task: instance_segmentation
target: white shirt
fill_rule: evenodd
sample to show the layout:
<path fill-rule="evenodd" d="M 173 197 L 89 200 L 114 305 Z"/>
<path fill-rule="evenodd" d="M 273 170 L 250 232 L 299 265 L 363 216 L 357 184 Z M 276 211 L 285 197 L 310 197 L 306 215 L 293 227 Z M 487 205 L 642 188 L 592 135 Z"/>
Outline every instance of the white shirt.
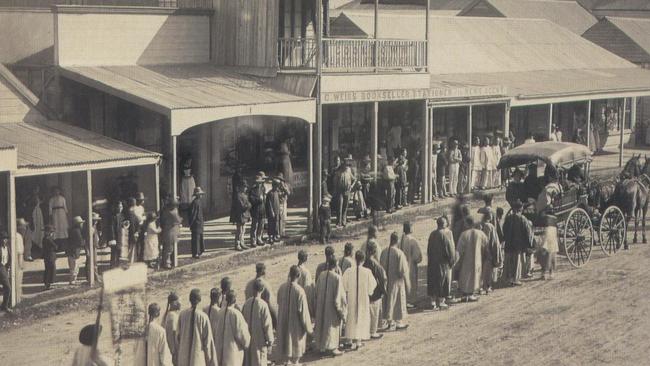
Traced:
<path fill-rule="evenodd" d="M 24 254 L 24 242 L 23 237 L 20 233 L 16 233 L 16 253 L 19 258 Z"/>
<path fill-rule="evenodd" d="M 5 266 L 8 264 L 9 258 L 9 254 L 7 246 L 2 246 L 0 249 L 0 264 L 4 266 Z"/>

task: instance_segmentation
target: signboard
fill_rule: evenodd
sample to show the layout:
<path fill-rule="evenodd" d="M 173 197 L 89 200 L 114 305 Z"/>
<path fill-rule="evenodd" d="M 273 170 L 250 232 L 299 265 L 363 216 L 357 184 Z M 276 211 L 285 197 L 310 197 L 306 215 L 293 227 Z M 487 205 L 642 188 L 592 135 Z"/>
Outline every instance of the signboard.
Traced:
<path fill-rule="evenodd" d="M 322 104 L 347 103 L 400 100 L 448 99 L 478 97 L 495 96 L 503 96 L 507 94 L 507 89 L 505 86 L 495 85 L 493 86 L 477 86 L 455 87 L 443 87 L 419 89 L 394 89 L 388 90 L 354 91 L 324 92 L 321 95 Z"/>

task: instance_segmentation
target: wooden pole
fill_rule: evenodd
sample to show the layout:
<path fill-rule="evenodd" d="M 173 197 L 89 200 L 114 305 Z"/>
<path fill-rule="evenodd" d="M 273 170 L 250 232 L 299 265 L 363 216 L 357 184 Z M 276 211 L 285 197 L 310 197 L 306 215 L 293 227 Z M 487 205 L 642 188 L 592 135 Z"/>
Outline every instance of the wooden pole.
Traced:
<path fill-rule="evenodd" d="M 92 228 L 93 205 L 92 190 L 93 192 L 92 185 L 93 187 L 92 178 L 92 170 L 86 170 L 87 204 L 87 216 L 86 223 L 88 242 L 88 257 L 89 263 L 87 264 L 88 272 L 88 281 L 91 287 L 94 285 L 95 273 L 95 250 L 91 228 Z"/>
<path fill-rule="evenodd" d="M 592 101 L 588 99 L 587 106 L 587 110 L 586 119 L 587 117 L 586 126 L 586 132 L 585 130 L 586 136 L 586 142 L 587 142 L 586 146 L 589 148 L 591 142 L 590 139 L 591 132 L 590 134 L 591 126 L 591 117 Z"/>
<path fill-rule="evenodd" d="M 313 150 L 314 148 L 313 137 L 313 124 L 308 122 L 308 191 L 308 206 L 307 210 L 308 228 L 308 232 L 313 232 L 315 227 L 313 219 L 313 212 L 317 210 L 314 206 L 314 187 L 316 183 L 314 180 L 314 165 L 313 158 L 314 154 Z M 316 184 L 320 185 L 320 181 Z"/>
<path fill-rule="evenodd" d="M 161 209 L 160 190 L 160 164 L 159 162 L 154 165 L 154 174 L 155 196 L 155 201 L 156 205 L 155 206 L 155 210 L 159 213 Z"/>
<path fill-rule="evenodd" d="M 428 173 L 430 178 L 429 179 L 430 188 L 429 191 L 428 202 L 433 202 L 433 196 L 434 188 L 437 182 L 433 180 L 433 173 L 431 168 L 433 165 L 433 158 L 432 154 L 433 152 L 432 148 L 434 132 L 433 134 L 434 108 L 427 108 L 428 112 L 429 135 L 428 137 L 430 145 L 430 150 L 428 158 L 430 163 L 429 164 L 430 169 Z"/>
<path fill-rule="evenodd" d="M 425 42 L 426 40 L 425 47 L 425 66 L 426 64 L 425 70 L 429 71 L 429 44 L 430 32 L 429 28 L 430 16 L 430 0 L 426 0 L 426 4 L 425 17 L 426 15 L 425 24 Z"/>
<path fill-rule="evenodd" d="M 552 132 L 553 114 L 553 103 L 550 103 L 549 105 L 549 109 L 548 128 L 548 132 L 547 137 L 549 140 Z"/>
<path fill-rule="evenodd" d="M 172 154 L 171 158 L 172 164 L 172 195 L 174 200 L 178 199 L 178 176 L 177 178 L 178 171 L 177 162 L 178 164 L 177 157 L 177 136 L 173 135 L 172 138 Z M 173 267 L 178 267 L 178 244 L 175 240 L 173 251 Z"/>
<path fill-rule="evenodd" d="M 373 113 L 371 123 L 371 155 L 372 161 L 373 175 L 376 179 L 378 172 L 378 157 L 377 159 L 378 153 L 378 102 L 374 101 L 373 104 Z"/>
<path fill-rule="evenodd" d="M 377 41 L 378 37 L 378 14 L 379 0 L 375 0 L 374 3 L 374 31 L 373 54 L 373 62 L 374 72 L 378 72 L 377 62 L 378 60 L 378 51 L 377 47 L 378 47 Z"/>
<path fill-rule="evenodd" d="M 620 146 L 619 155 L 619 167 L 623 167 L 624 142 L 624 132 L 625 128 L 624 128 L 626 113 L 627 102 L 627 98 L 623 98 L 623 105 L 622 112 L 619 116 L 619 123 L 620 137 L 619 142 Z"/>
<path fill-rule="evenodd" d="M 316 158 L 315 165 L 316 173 L 315 177 L 318 183 L 315 192 L 316 196 L 315 201 L 318 207 L 321 203 L 322 195 L 321 188 L 323 164 L 322 163 L 322 151 L 323 129 L 323 109 L 321 96 L 322 90 L 323 47 L 323 30 L 322 23 L 323 19 L 322 14 L 322 0 L 317 0 L 317 7 L 316 36 L 316 69 L 317 83 L 316 106 Z M 314 215 L 314 222 L 318 222 L 318 210 L 315 210 Z M 314 228 L 318 227 L 314 224 Z"/>
<path fill-rule="evenodd" d="M 631 132 L 633 132 L 635 128 L 637 116 L 637 97 L 632 97 L 631 99 L 630 112 L 630 128 Z M 632 135 L 636 138 L 635 134 Z"/>
<path fill-rule="evenodd" d="M 422 123 L 422 130 L 421 134 L 422 138 L 421 159 L 421 178 L 422 176 L 421 185 L 421 203 L 427 203 L 427 198 L 429 195 L 429 187 L 430 171 L 429 166 L 431 151 L 430 146 L 431 142 L 429 138 L 429 124 L 427 100 L 423 100 Z"/>
<path fill-rule="evenodd" d="M 507 101 L 504 105 L 504 138 L 509 136 L 510 126 L 510 105 Z"/>
<path fill-rule="evenodd" d="M 11 292 L 10 299 L 10 305 L 12 308 L 16 306 L 17 302 L 17 285 L 19 285 L 16 280 L 16 267 L 18 263 L 18 258 L 16 254 L 16 213 L 15 180 L 14 173 L 10 171 L 8 174 L 8 179 L 9 199 L 7 200 L 9 207 L 9 218 L 8 227 L 9 227 L 11 268 L 10 275 Z"/>
<path fill-rule="evenodd" d="M 476 157 L 472 156 L 473 149 L 471 148 L 472 134 L 472 115 L 473 109 L 472 105 L 468 105 L 467 132 L 467 139 L 468 143 L 470 146 L 470 162 L 479 157 Z M 470 163 L 470 167 L 468 170 L 468 181 L 467 183 L 470 188 L 470 192 L 473 187 L 472 186 L 472 185 L 474 177 L 473 176 L 473 170 L 471 169 L 471 165 Z"/>

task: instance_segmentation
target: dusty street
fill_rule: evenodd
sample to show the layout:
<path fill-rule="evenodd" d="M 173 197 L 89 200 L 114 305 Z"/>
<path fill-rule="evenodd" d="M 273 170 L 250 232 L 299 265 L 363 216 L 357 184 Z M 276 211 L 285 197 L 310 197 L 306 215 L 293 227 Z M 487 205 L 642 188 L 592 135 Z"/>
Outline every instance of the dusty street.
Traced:
<path fill-rule="evenodd" d="M 501 289 L 473 304 L 460 304 L 445 312 L 415 312 L 408 318 L 411 326 L 406 332 L 387 333 L 383 340 L 370 342 L 360 350 L 335 359 L 316 360 L 311 354 L 305 357 L 306 363 L 320 365 L 367 365 L 494 364 L 571 365 L 618 364 L 643 364 L 648 362 L 648 343 L 650 302 L 646 300 L 650 289 L 650 246 L 640 244 L 609 258 L 604 257 L 598 246 L 593 249 L 592 261 L 580 270 L 571 269 L 563 257 L 558 257 L 559 271 L 554 280 L 545 282 L 530 279 L 523 287 Z M 0 358 L 2 365 L 66 365 L 70 360 L 81 326 L 94 321 L 94 309 L 85 304 L 75 309 L 0 333 Z M 207 303 L 209 290 L 225 275 L 231 276 L 238 290 L 238 300 L 242 304 L 244 284 L 254 276 L 254 265 L 249 265 L 224 273 L 205 272 L 191 275 L 163 291 L 157 285 L 149 294 L 149 299 L 164 305 L 167 291 L 174 288 L 181 296 L 184 306 L 188 306 L 187 295 L 192 287 L 199 287 L 204 293 L 202 306 Z M 271 282 L 275 291 L 285 279 L 290 265 L 296 262 L 294 254 L 275 257 L 266 261 Z M 415 224 L 415 233 L 425 254 L 427 237 L 433 226 L 432 219 L 423 218 Z M 317 264 L 324 259 L 322 246 L 309 246 L 310 259 L 309 265 L 313 273 Z M 100 348 L 105 351 L 111 349 L 108 316 L 104 316 Z M 402 229 L 391 225 L 381 232 L 380 243 L 385 248 L 390 231 Z M 421 263 L 419 293 L 424 296 L 426 283 L 425 266 Z M 133 346 L 127 343 L 124 347 L 124 365 L 128 365 L 133 352 Z M 336 242 L 337 255 L 341 253 L 344 242 Z M 362 237 L 353 241 L 356 248 L 362 244 Z"/>

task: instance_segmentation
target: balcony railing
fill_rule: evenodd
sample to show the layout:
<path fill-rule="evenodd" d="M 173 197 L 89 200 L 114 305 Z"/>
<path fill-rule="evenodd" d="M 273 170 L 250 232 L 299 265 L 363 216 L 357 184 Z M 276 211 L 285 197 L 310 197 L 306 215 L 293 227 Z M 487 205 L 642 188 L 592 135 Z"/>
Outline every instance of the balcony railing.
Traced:
<path fill-rule="evenodd" d="M 415 40 L 373 39 L 356 39 L 324 38 L 323 43 L 323 72 L 365 72 L 381 70 L 408 71 L 425 71 L 427 64 L 427 41 Z M 316 40 L 312 38 L 280 38 L 278 48 L 280 69 L 289 70 L 306 70 L 315 69 L 317 56 Z"/>
<path fill-rule="evenodd" d="M 173 8 L 200 9 L 212 9 L 212 0 L 0 0 L 0 7 L 44 8 L 48 8 L 54 5 L 78 5 L 101 6 L 133 6 L 150 7 Z"/>

